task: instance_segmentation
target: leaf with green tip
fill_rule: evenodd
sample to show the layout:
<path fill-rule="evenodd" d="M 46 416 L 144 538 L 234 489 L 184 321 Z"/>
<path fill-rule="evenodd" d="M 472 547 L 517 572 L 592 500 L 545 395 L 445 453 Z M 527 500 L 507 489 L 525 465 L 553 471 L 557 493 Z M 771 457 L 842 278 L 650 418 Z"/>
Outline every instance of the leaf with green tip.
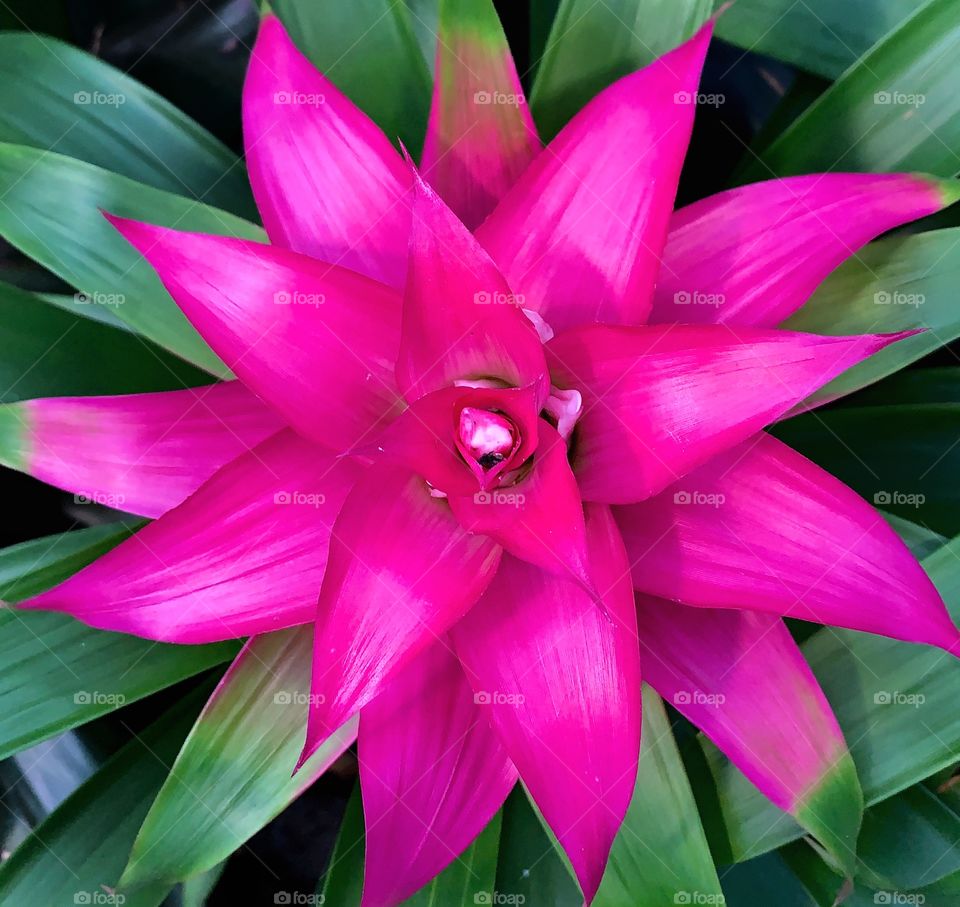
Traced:
<path fill-rule="evenodd" d="M 0 403 L 10 403 L 33 397 L 141 392 L 172 389 L 208 384 L 210 376 L 153 344 L 127 331 L 101 324 L 61 307 L 53 307 L 38 296 L 0 282 Z"/>
<path fill-rule="evenodd" d="M 717 20 L 717 37 L 750 51 L 768 55 L 833 80 L 859 59 L 875 43 L 896 27 L 916 9 L 917 0 L 803 0 L 738 0 Z M 726 0 L 715 0 L 718 7 Z"/>
<path fill-rule="evenodd" d="M 155 92 L 97 58 L 56 39 L 34 34 L 12 32 L 0 34 L 0 79 L 7 88 L 0 114 L 0 142 L 27 145 L 77 158 L 166 191 L 189 196 L 249 218 L 258 217 L 241 161 L 221 142 Z"/>
<path fill-rule="evenodd" d="M 113 303 L 114 313 L 144 336 L 177 355 L 219 377 L 231 377 L 228 369 L 213 353 L 166 292 L 153 270 L 102 216 L 101 209 L 122 216 L 186 230 L 264 241 L 263 229 L 226 212 L 139 183 L 75 159 L 23 146 L 0 143 L 0 236 L 86 294 L 93 304 Z"/>
<path fill-rule="evenodd" d="M 842 335 L 892 332 L 920 328 L 924 331 L 888 347 L 845 372 L 808 398 L 804 405 L 816 405 L 853 392 L 902 368 L 938 348 L 960 337 L 960 310 L 956 303 L 956 289 L 960 280 L 960 227 L 913 235 L 892 237 L 870 244 L 834 271 L 804 306 L 781 326 L 787 329 L 819 334 Z"/>
<path fill-rule="evenodd" d="M 501 840 L 501 813 L 497 813 L 471 845 L 441 873 L 414 895 L 403 902 L 403 907 L 433 907 L 437 905 L 464 905 L 493 902 L 493 893 L 501 890 L 496 888 L 497 859 Z M 323 896 L 325 904 L 335 904 L 339 907 L 359 907 L 362 898 L 365 838 L 361 791 L 357 784 L 346 808 L 329 866 L 318 886 L 318 894 Z"/>
<path fill-rule="evenodd" d="M 955 763 L 960 744 L 960 718 L 955 705 L 960 692 L 960 662 L 942 651 L 852 631 L 832 629 L 812 635 L 801 647 L 829 700 L 850 747 L 868 807 L 880 802 Z M 719 793 L 723 832 L 711 835 L 711 845 L 720 858 L 731 862 L 749 859 L 800 837 L 804 833 L 794 820 L 774 807 L 711 745 L 704 742 L 703 747 Z M 960 620 L 960 538 L 955 539 L 924 559 L 923 565 L 943 596 L 955 621 Z"/>
<path fill-rule="evenodd" d="M 742 182 L 817 171 L 926 171 L 946 178 L 960 172 L 960 158 L 953 150 L 960 145 L 960 94 L 956 91 L 957 47 L 960 40 L 960 6 L 953 0 L 932 0 L 921 7 L 848 70 L 775 141 L 757 156 L 750 155 L 739 176 Z"/>
<path fill-rule="evenodd" d="M 148 640 L 95 630 L 61 614 L 42 612 L 19 612 L 11 607 L 0 609 L 0 724 L 0 759 L 228 660 L 238 649 L 234 643 L 187 647 L 158 644 Z M 0 599 L 17 602 L 53 586 L 126 538 L 131 530 L 123 526 L 101 526 L 32 541 L 0 551 Z"/>
<path fill-rule="evenodd" d="M 188 696 L 141 735 L 134 738 L 62 804 L 23 843 L 9 859 L 0 864 L 0 904 L 66 905 L 120 902 L 128 907 L 155 907 L 165 899 L 171 886 L 160 884 L 111 901 L 109 895 L 123 867 L 124 858 L 143 819 L 203 701 L 206 686 Z"/>
<path fill-rule="evenodd" d="M 819 785 L 807 794 L 795 808 L 795 816 L 800 825 L 807 831 L 813 834 L 818 842 L 848 873 L 852 874 L 855 866 L 857 841 L 863 812 L 863 799 L 855 763 L 847 752 L 830 770 Z"/>
<path fill-rule="evenodd" d="M 146 817 L 121 880 L 124 888 L 181 881 L 215 866 L 256 833 L 313 783 L 352 742 L 356 734 L 356 718 L 330 737 L 295 776 L 291 776 L 303 743 L 309 697 L 312 656 L 312 626 L 304 626 L 251 638 L 226 674 L 189 735 L 167 780 Z"/>
<path fill-rule="evenodd" d="M 422 145 L 430 102 L 431 81 L 430 73 L 413 27 L 411 8 L 402 0 L 274 0 L 273 7 L 299 48 L 332 82 L 377 123 L 393 142 L 398 137 L 416 158 Z"/>
<path fill-rule="evenodd" d="M 573 115 L 601 90 L 622 76 L 648 65 L 653 59 L 685 41 L 705 22 L 711 11 L 711 0 L 562 0 L 550 32 L 531 95 L 531 105 L 535 120 L 545 141 L 551 139 Z"/>
<path fill-rule="evenodd" d="M 681 898 L 695 896 L 703 903 L 719 903 L 722 897 L 720 885 L 693 796 L 662 701 L 650 687 L 643 685 L 643 724 L 640 759 L 636 789 L 622 827 L 614 843 L 605 874 L 594 903 L 595 907 L 618 907 L 627 903 L 642 907 L 658 907 L 662 904 L 694 903 Z"/>
<path fill-rule="evenodd" d="M 434 93 L 420 168 L 426 179 L 470 230 L 483 222 L 540 151 L 542 146 L 529 113 L 507 39 L 492 0 L 442 0 Z M 494 101 L 497 97 L 520 99 L 511 103 L 478 103 L 484 97 Z"/>

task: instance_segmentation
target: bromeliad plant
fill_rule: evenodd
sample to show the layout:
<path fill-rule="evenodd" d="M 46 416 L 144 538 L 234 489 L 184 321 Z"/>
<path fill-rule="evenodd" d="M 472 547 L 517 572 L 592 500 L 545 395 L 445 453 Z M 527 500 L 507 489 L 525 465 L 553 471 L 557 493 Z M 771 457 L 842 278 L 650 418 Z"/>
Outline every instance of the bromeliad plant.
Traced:
<path fill-rule="evenodd" d="M 906 546 L 873 508 L 838 480 L 764 431 L 848 368 L 911 334 L 821 336 L 779 328 L 836 266 L 882 232 L 939 210 L 958 196 L 954 184 L 918 175 L 831 173 L 751 183 L 672 212 L 713 22 L 679 47 L 600 92 L 548 145 L 541 144 L 500 31 L 484 4 L 452 4 L 423 153 L 417 166 L 294 47 L 278 18 L 264 18 L 243 91 L 244 137 L 251 182 L 270 245 L 105 215 L 151 265 L 181 310 L 238 379 L 172 393 L 35 399 L 5 411 L 21 428 L 5 459 L 54 485 L 157 519 L 82 571 L 19 607 L 64 612 L 94 627 L 184 645 L 251 637 L 241 663 L 264 633 L 313 624 L 313 674 L 299 768 L 342 727 L 337 753 L 357 737 L 366 832 L 365 905 L 399 904 L 438 874 L 483 830 L 519 779 L 569 859 L 586 901 L 593 900 L 634 790 L 639 755 L 642 677 L 713 741 L 772 802 L 795 817 L 849 871 L 864 805 L 847 745 L 820 687 L 782 620 L 791 617 L 957 650 L 960 638 L 937 592 Z"/>

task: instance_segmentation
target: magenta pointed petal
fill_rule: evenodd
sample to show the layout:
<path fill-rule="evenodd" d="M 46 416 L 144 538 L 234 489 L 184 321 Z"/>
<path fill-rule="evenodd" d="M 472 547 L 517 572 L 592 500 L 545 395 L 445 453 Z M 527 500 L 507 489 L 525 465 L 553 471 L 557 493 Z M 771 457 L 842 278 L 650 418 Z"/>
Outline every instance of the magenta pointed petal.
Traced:
<path fill-rule="evenodd" d="M 529 792 L 568 855 L 588 902 L 596 892 L 613 842 L 633 793 L 639 751 L 641 695 L 636 618 L 622 544 L 608 509 L 600 504 L 587 506 L 587 534 L 594 579 L 603 594 L 604 609 L 580 586 L 505 554 L 498 574 L 481 600 L 452 631 L 455 646 L 475 690 Z"/>
<path fill-rule="evenodd" d="M 411 179 L 403 160 L 384 134 L 299 52 L 276 17 L 267 15 L 263 21 L 250 61 L 243 92 L 243 119 L 245 154 L 252 188 L 271 242 L 331 263 L 341 265 L 398 288 L 403 286 L 410 218 L 406 195 Z"/>
<path fill-rule="evenodd" d="M 315 613 L 317 592 L 324 574 L 331 529 L 338 510 L 360 469 L 354 463 L 336 458 L 286 430 L 221 469 L 191 497 L 80 572 L 53 589 L 23 603 L 21 607 L 65 612 L 97 628 L 179 643 L 204 643 L 266 632 L 312 621 Z"/>
<path fill-rule="evenodd" d="M 639 324 L 647 320 L 681 168 L 691 133 L 701 68 L 712 31 L 712 22 L 704 26 L 690 41 L 654 61 L 651 65 L 616 82 L 591 101 L 536 158 L 476 234 L 502 270 L 515 293 L 523 294 L 525 306 L 538 312 L 557 331 L 592 322 Z"/>
<path fill-rule="evenodd" d="M 445 499 L 433 497 L 423 479 L 405 470 L 378 464 L 370 468 L 348 496 L 334 528 L 329 560 L 318 603 L 311 703 L 304 759 L 321 740 L 380 692 L 386 679 L 442 634 L 471 607 L 489 583 L 499 563 L 500 547 L 484 536 L 469 536 L 455 520 Z"/>
<path fill-rule="evenodd" d="M 517 387 L 536 384 L 546 391 L 546 369 L 541 344 L 534 325 L 527 319 L 495 265 L 464 226 L 435 193 L 418 177 L 415 182 L 408 279 L 404 296 L 402 337 L 396 371 L 397 382 L 406 397 L 411 400 L 460 380 L 496 379 Z"/>
<path fill-rule="evenodd" d="M 441 5 L 434 92 L 421 166 L 422 172 L 461 220 L 472 230 L 483 221 L 540 150 L 541 146 L 503 30 L 489 0 L 456 0 Z"/>
<path fill-rule="evenodd" d="M 870 240 L 895 227 L 940 210 L 945 204 L 944 194 L 935 180 L 911 174 L 873 174 L 831 173 L 778 179 L 737 188 L 703 199 L 673 214 L 656 291 L 651 322 L 718 323 L 774 328 L 802 306 L 827 275 Z"/>
<path fill-rule="evenodd" d="M 959 635 L 935 587 L 907 548 L 878 512 L 836 478 L 774 438 L 763 433 L 696 470 L 652 500 L 614 510 L 630 557 L 635 588 L 654 595 L 703 607 L 744 608 L 875 633 L 909 641 L 929 643 L 960 652 Z"/>
<path fill-rule="evenodd" d="M 153 267 L 185 315 L 239 378 L 307 437 L 334 450 L 344 450 L 366 437 L 399 402 L 392 375 L 399 340 L 400 302 L 396 291 L 360 275 L 280 248 L 236 239 L 189 233 L 112 217 L 108 218 Z"/>
<path fill-rule="evenodd" d="M 638 624 L 645 681 L 687 718 L 700 728 L 775 805 L 792 813 L 848 755 L 845 740 L 821 688 L 783 622 L 777 617 L 738 611 L 697 609 L 638 595 Z"/>
<path fill-rule="evenodd" d="M 785 331 L 706 325 L 627 328 L 600 326 L 575 329 L 555 338 L 546 348 L 554 384 L 583 393 L 584 409 L 577 426 L 573 463 L 584 499 L 615 503 L 631 503 L 650 497 L 720 452 L 734 446 L 786 413 L 789 409 L 844 370 L 905 335 L 869 335 L 850 337 L 827 337 Z"/>
<path fill-rule="evenodd" d="M 237 381 L 178 391 L 112 396 L 41 398 L 8 405 L 2 412 L 16 420 L 16 442 L 3 450 L 3 462 L 72 493 L 83 503 L 95 503 L 154 518 L 178 505 L 224 465 L 285 427 L 282 419 Z"/>
<path fill-rule="evenodd" d="M 520 559 L 561 575 L 571 575 L 591 586 L 582 503 L 576 481 L 567 459 L 567 447 L 555 429 L 543 420 L 539 420 L 539 443 L 528 473 L 515 483 L 461 497 L 450 495 L 450 507 L 462 526 L 470 532 L 488 535 L 502 545 L 506 551 Z"/>
<path fill-rule="evenodd" d="M 516 782 L 517 773 L 490 724 L 485 709 L 475 703 L 473 691 L 446 638 L 440 638 L 410 662 L 361 713 L 358 752 L 366 831 L 363 907 L 382 907 L 401 903 L 437 875 L 465 849 L 490 821 Z"/>

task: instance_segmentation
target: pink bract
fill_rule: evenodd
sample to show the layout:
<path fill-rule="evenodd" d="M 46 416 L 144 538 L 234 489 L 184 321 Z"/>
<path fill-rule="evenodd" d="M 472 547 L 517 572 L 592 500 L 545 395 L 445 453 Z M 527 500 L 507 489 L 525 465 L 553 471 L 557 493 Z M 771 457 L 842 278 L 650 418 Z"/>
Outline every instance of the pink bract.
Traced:
<path fill-rule="evenodd" d="M 843 734 L 781 618 L 793 616 L 955 649 L 959 638 L 938 593 L 903 544 L 866 501 L 763 431 L 826 382 L 901 336 L 822 337 L 777 329 L 837 264 L 879 233 L 944 206 L 944 187 L 922 175 L 812 175 L 743 187 L 673 212 L 677 182 L 691 132 L 696 94 L 712 22 L 678 49 L 602 91 L 544 148 L 523 104 L 474 109 L 475 92 L 520 92 L 504 39 L 465 33 L 458 51 L 474 65 L 460 69 L 443 57 L 421 172 L 297 50 L 276 17 L 264 19 L 244 90 L 244 127 L 251 180 L 270 246 L 110 218 L 155 270 L 181 309 L 240 381 L 177 394 L 33 401 L 23 406 L 22 467 L 73 491 L 123 494 L 128 509 L 160 518 L 88 568 L 22 606 L 66 612 L 94 626 L 182 644 L 227 639 L 315 621 L 314 673 L 303 759 L 358 711 L 360 772 L 368 827 L 364 905 L 396 905 L 439 872 L 485 827 L 519 777 L 570 858 L 587 902 L 593 899 L 634 789 L 640 741 L 641 676 L 692 719 L 775 804 L 801 818 L 849 758 Z M 688 690 L 723 690 L 729 709 L 705 709 Z M 91 462 L 101 451 L 109 471 L 73 466 L 78 446 Z M 696 305 L 699 296 L 724 298 L 724 305 Z"/>

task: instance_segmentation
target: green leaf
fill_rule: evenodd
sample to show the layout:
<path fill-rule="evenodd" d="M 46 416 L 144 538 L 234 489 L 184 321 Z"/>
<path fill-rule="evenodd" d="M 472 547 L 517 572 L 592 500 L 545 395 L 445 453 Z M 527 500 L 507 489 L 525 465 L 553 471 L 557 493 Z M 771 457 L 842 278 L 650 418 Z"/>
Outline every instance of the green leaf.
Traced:
<path fill-rule="evenodd" d="M 619 907 L 624 904 L 646 907 L 685 902 L 682 897 L 720 898 L 720 887 L 691 791 L 662 702 L 650 688 L 643 687 L 643 740 L 636 792 L 612 850 L 608 866 L 594 904 L 598 907 Z M 455 862 L 438 878 L 433 902 L 424 891 L 405 903 L 409 905 L 495 903 L 494 893 L 504 902 L 573 907 L 583 900 L 554 839 L 518 785 L 504 806 L 495 885 L 490 873 L 490 888 L 469 887 L 476 882 Z M 348 807 L 330 866 L 321 888 L 327 902 L 346 906 L 359 904 L 363 859 L 363 818 L 357 794 Z M 494 847 L 490 826 L 460 859 L 478 866 L 476 849 Z M 486 873 L 492 864 L 487 853 L 479 860 Z M 469 896 L 458 901 L 451 892 L 464 892 Z M 489 901 L 475 900 L 482 893 L 490 894 Z"/>
<path fill-rule="evenodd" d="M 956 303 L 956 289 L 960 281 L 960 227 L 907 236 L 897 236 L 872 243 L 850 258 L 827 278 L 810 300 L 782 326 L 787 329 L 827 335 L 846 335 L 894 332 L 922 327 L 924 332 L 897 342 L 844 373 L 809 397 L 807 403 L 823 402 L 851 393 L 900 369 L 944 345 L 960 337 L 960 308 Z"/>
<path fill-rule="evenodd" d="M 859 856 L 862 864 L 857 873 L 871 888 L 907 890 L 925 887 L 960 871 L 960 850 L 956 846 L 960 838 L 960 816 L 946 803 L 923 784 L 913 786 L 899 794 L 877 804 L 866 811 L 859 846 Z"/>
<path fill-rule="evenodd" d="M 0 142 L 27 145 L 77 158 L 166 191 L 184 195 L 253 219 L 257 215 L 242 163 L 226 146 L 155 92 L 93 56 L 55 39 L 34 34 L 12 32 L 0 34 L 0 79 L 7 88 L 0 114 Z"/>
<path fill-rule="evenodd" d="M 359 907 L 362 897 L 364 857 L 364 820 L 360 785 L 356 784 L 347 804 L 328 867 L 318 885 L 318 893 L 322 896 L 324 904 L 335 904 L 339 907 Z"/>
<path fill-rule="evenodd" d="M 916 0 L 803 0 L 738 0 L 718 18 L 716 36 L 747 50 L 772 56 L 832 80 L 857 61 L 870 47 L 898 25 L 917 8 Z M 718 7 L 726 0 L 717 0 Z"/>
<path fill-rule="evenodd" d="M 183 882 L 182 887 L 182 902 L 180 907 L 204 907 L 220 879 L 226 867 L 226 861 L 203 873 Z"/>
<path fill-rule="evenodd" d="M 254 637 L 244 648 L 201 713 L 140 831 L 122 879 L 123 888 L 135 888 L 145 884 L 174 883 L 210 869 L 242 845 L 306 789 L 350 743 L 357 732 L 355 719 L 327 740 L 295 776 L 291 776 L 303 743 L 309 697 L 312 654 L 312 625 Z"/>
<path fill-rule="evenodd" d="M 43 396 L 130 393 L 180 388 L 210 383 L 210 376 L 149 342 L 129 332 L 101 324 L 63 307 L 55 307 L 37 296 L 0 282 L 0 403 L 11 403 L 19 400 Z M 77 309 L 90 309 L 89 305 L 79 305 L 70 297 Z"/>
<path fill-rule="evenodd" d="M 758 904 L 775 904 L 779 907 L 821 907 L 821 903 L 806 888 L 787 862 L 781 852 L 775 851 L 725 868 L 721 876 L 725 899 L 725 907 L 754 907 Z M 813 852 L 807 845 L 802 844 L 808 851 Z"/>
<path fill-rule="evenodd" d="M 302 51 L 331 81 L 374 120 L 392 141 L 399 137 L 414 156 L 418 155 L 424 138 L 430 103 L 431 87 L 430 73 L 413 28 L 411 10 L 403 0 L 292 0 L 274 0 L 273 7 Z"/>
<path fill-rule="evenodd" d="M 131 535 L 138 525 L 107 524 L 32 540 L 0 550 L 0 601 L 14 603 L 22 601 L 50 588 L 66 579 Z M 21 612 L 21 616 L 26 616 L 28 612 Z"/>
<path fill-rule="evenodd" d="M 960 172 L 960 157 L 954 151 L 960 144 L 960 94 L 956 90 L 956 73 L 960 55 L 960 6 L 953 0 L 931 0 L 854 65 L 774 142 L 759 154 L 759 159 L 751 155 L 740 175 L 743 182 L 817 171 L 926 171 L 946 178 Z"/>
<path fill-rule="evenodd" d="M 406 5 L 409 9 L 411 25 L 428 68 L 433 72 L 436 58 L 438 38 L 439 8 L 442 0 L 405 0 Z"/>
<path fill-rule="evenodd" d="M 847 405 L 859 407 L 871 406 L 946 404 L 960 403 L 960 367 L 950 366 L 935 368 L 922 368 L 903 371 L 858 393 L 855 397 L 847 401 Z"/>
<path fill-rule="evenodd" d="M 833 629 L 817 632 L 801 646 L 830 702 L 847 741 L 859 775 L 867 806 L 873 806 L 955 763 L 960 744 L 960 714 L 955 707 L 960 691 L 960 661 L 940 650 L 847 630 Z M 749 859 L 802 836 L 803 830 L 786 814 L 774 807 L 709 742 L 701 741 L 717 786 L 724 833 L 711 836 L 711 844 L 720 859 L 729 861 Z M 960 617 L 960 537 L 925 558 L 922 564 L 942 594 L 955 621 Z"/>
<path fill-rule="evenodd" d="M 0 759 L 219 664 L 231 657 L 236 650 L 234 642 L 202 646 L 172 646 L 130 636 L 94 630 L 62 614 L 1 608 L 0 617 L 0 713 Z M 123 526 L 101 526 L 28 542 L 0 551 L 0 599 L 17 602 L 55 585 L 121 541 L 131 531 Z"/>
<path fill-rule="evenodd" d="M 642 67 L 691 36 L 710 14 L 712 0 L 562 0 L 551 30 L 531 95 L 532 113 L 544 139 L 551 139 L 573 115 L 601 90 L 622 76 Z"/>
<path fill-rule="evenodd" d="M 960 532 L 960 485 L 954 480 L 960 469 L 960 446 L 955 443 L 960 433 L 960 404 L 920 404 L 858 407 L 851 405 L 805 414 L 776 425 L 773 431 L 778 437 L 825 468 L 877 506 L 941 534 L 952 536 Z"/>
<path fill-rule="evenodd" d="M 541 819 L 530 803 L 522 785 L 517 785 L 504 804 L 499 857 L 496 878 L 496 891 L 507 896 L 513 896 L 516 904 L 541 905 L 548 907 L 582 907 L 583 899 L 572 873 L 558 851 L 556 843 L 546 831 Z"/>
<path fill-rule="evenodd" d="M 23 146 L 0 143 L 0 236 L 88 296 L 93 304 L 110 304 L 116 315 L 150 340 L 218 377 L 231 377 L 228 370 L 197 333 L 167 293 L 150 266 L 102 216 L 100 209 L 123 216 L 184 230 L 264 240 L 263 229 L 233 215 L 177 195 L 164 192 L 75 159 Z"/>
<path fill-rule="evenodd" d="M 493 893 L 504 894 L 496 887 L 497 861 L 501 838 L 501 813 L 498 813 L 467 849 L 433 880 L 413 896 L 403 902 L 404 907 L 433 907 L 437 905 L 462 905 L 494 903 Z M 318 893 L 323 895 L 324 903 L 347 907 L 359 907 L 362 898 L 365 838 L 361 791 L 357 784 L 348 802 L 328 868 L 318 886 Z"/>
<path fill-rule="evenodd" d="M 201 704 L 206 688 L 192 693 L 148 729 L 127 744 L 44 821 L 0 867 L 0 903 L 50 905 L 113 903 L 106 895 L 116 883 L 137 830 Z M 153 907 L 164 901 L 170 886 L 158 885 L 115 900 L 127 907 Z"/>
<path fill-rule="evenodd" d="M 501 894 L 495 887 L 501 831 L 502 814 L 498 812 L 467 849 L 430 883 L 410 898 L 403 902 L 404 907 L 433 907 L 437 905 L 467 905 L 481 903 L 494 903 L 494 893 Z"/>
<path fill-rule="evenodd" d="M 792 885 L 802 887 L 813 900 L 804 903 L 833 907 L 841 902 L 844 907 L 875 907 L 879 904 L 912 904 L 927 907 L 956 907 L 960 886 L 955 875 L 948 876 L 939 882 L 917 890 L 906 890 L 892 886 L 881 886 L 878 892 L 860 881 L 853 888 L 821 860 L 813 848 L 802 842 L 795 842 L 762 859 L 778 861 L 792 877 Z M 728 900 L 728 907 L 741 907 L 740 902 Z M 926 854 L 924 858 L 929 864 L 931 858 Z M 909 843 L 904 836 L 903 843 Z"/>
<path fill-rule="evenodd" d="M 636 790 L 620 831 L 614 843 L 604 877 L 594 903 L 598 907 L 618 907 L 625 904 L 647 907 L 680 903 L 721 903 L 722 897 L 720 885 L 690 786 L 662 701 L 650 688 L 644 685 L 642 743 Z"/>
<path fill-rule="evenodd" d="M 948 538 L 901 517 L 881 512 L 880 514 L 891 526 L 906 544 L 917 559 L 921 560 L 940 548 L 947 543 Z"/>

